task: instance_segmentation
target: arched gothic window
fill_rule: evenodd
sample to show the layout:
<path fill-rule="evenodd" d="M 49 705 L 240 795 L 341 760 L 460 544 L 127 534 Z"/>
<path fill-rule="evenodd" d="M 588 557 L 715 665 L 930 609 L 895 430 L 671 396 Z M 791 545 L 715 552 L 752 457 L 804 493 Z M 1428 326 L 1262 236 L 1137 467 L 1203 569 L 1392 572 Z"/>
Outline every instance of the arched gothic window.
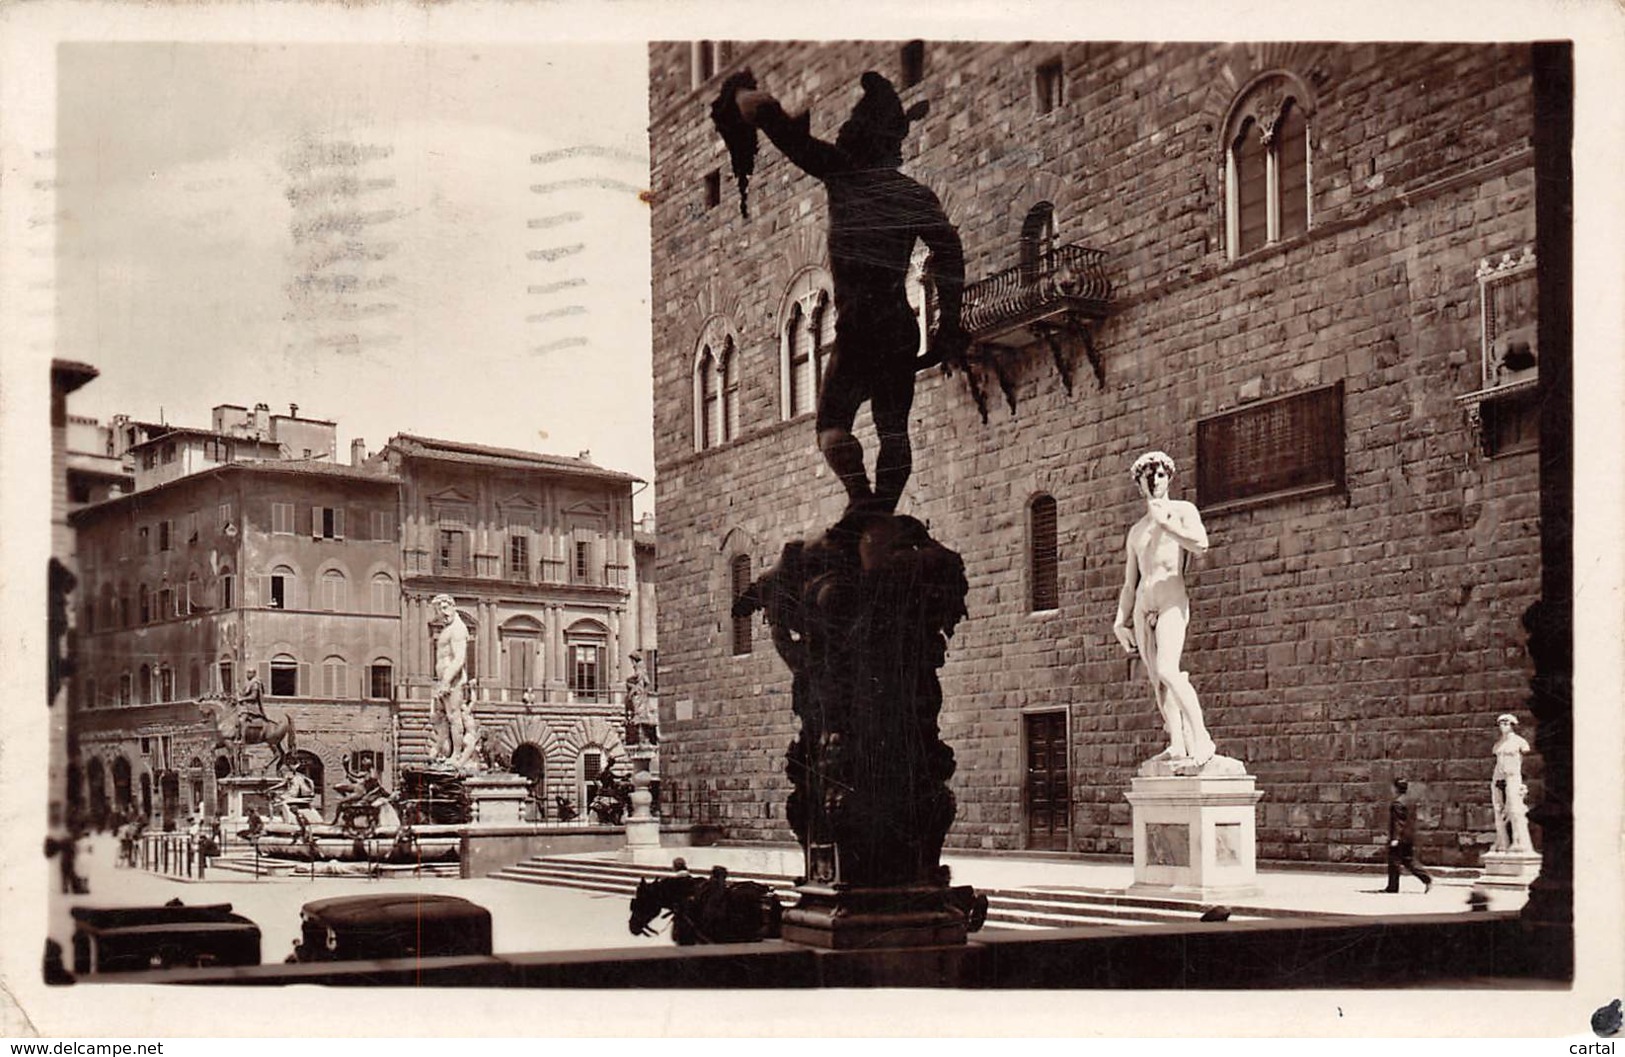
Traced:
<path fill-rule="evenodd" d="M 718 361 L 721 395 L 720 404 L 721 418 L 719 436 L 721 442 L 732 440 L 737 436 L 739 420 L 740 379 L 739 360 L 733 343 L 730 339 L 724 342 Z"/>
<path fill-rule="evenodd" d="M 812 365 L 813 338 L 800 305 L 794 304 L 785 325 L 784 341 L 788 355 L 787 377 L 789 383 L 784 417 L 791 418 L 811 410 L 814 404 Z"/>
<path fill-rule="evenodd" d="M 781 302 L 780 359 L 782 418 L 789 419 L 812 411 L 816 406 L 825 361 L 833 345 L 835 315 L 830 299 L 831 282 L 823 268 L 811 267 L 803 270 L 792 280 Z"/>
<path fill-rule="evenodd" d="M 1294 75 L 1279 72 L 1265 75 L 1239 96 L 1225 124 L 1226 245 L 1232 259 L 1308 231 L 1312 221 L 1311 123 L 1314 103 L 1306 88 Z"/>
<path fill-rule="evenodd" d="M 720 432 L 718 426 L 718 409 L 717 364 L 711 349 L 707 346 L 702 353 L 697 374 L 698 397 L 700 402 L 698 448 L 707 449 L 720 443 Z"/>
<path fill-rule="evenodd" d="M 694 369 L 695 451 L 702 451 L 732 440 L 737 434 L 739 423 L 741 372 L 736 340 L 729 325 L 721 316 L 710 319 L 704 328 L 696 351 Z"/>

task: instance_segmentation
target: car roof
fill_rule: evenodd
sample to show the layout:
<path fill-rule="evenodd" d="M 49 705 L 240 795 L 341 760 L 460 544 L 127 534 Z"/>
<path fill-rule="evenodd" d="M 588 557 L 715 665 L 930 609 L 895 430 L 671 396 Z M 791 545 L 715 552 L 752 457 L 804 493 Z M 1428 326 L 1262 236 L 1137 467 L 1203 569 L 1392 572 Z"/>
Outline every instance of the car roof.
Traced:
<path fill-rule="evenodd" d="M 438 918 L 465 909 L 484 911 L 480 906 L 460 897 L 436 894 L 410 893 L 378 894 L 334 897 L 307 902 L 301 909 L 305 916 L 319 917 L 330 924 L 345 922 L 373 923 L 383 920 L 422 917 Z"/>

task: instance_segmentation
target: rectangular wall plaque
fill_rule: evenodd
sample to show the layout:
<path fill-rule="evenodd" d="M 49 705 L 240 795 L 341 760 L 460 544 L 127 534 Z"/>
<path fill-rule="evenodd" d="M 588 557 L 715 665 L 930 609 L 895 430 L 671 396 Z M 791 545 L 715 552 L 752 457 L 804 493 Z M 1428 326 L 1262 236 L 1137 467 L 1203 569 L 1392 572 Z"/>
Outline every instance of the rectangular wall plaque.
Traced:
<path fill-rule="evenodd" d="M 1271 497 L 1343 490 L 1345 439 L 1343 382 L 1285 396 L 1206 418 L 1197 422 L 1197 505 L 1202 508 L 1262 501 Z"/>

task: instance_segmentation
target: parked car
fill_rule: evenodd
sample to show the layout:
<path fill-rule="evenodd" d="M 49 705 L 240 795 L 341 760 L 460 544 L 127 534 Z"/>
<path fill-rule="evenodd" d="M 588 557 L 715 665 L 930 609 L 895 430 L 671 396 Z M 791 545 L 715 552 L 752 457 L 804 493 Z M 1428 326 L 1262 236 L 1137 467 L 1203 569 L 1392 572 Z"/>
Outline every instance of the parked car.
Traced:
<path fill-rule="evenodd" d="M 310 962 L 466 955 L 488 955 L 492 953 L 492 922 L 489 910 L 460 897 L 430 894 L 400 893 L 336 897 L 306 902 L 301 911 L 301 937 L 288 961 Z"/>
<path fill-rule="evenodd" d="M 177 900 L 165 905 L 101 908 L 80 906 L 70 909 L 76 924 L 73 940 L 74 970 L 76 974 L 121 972 L 180 967 L 259 965 L 261 956 L 261 932 L 257 924 L 233 912 L 230 903 L 187 906 Z"/>

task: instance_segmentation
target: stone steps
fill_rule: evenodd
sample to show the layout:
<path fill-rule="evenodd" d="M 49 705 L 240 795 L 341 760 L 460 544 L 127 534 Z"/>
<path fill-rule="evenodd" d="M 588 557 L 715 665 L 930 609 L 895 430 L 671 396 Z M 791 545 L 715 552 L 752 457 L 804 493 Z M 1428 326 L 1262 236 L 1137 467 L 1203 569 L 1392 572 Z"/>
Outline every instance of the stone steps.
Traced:
<path fill-rule="evenodd" d="M 1078 890 L 993 890 L 982 891 L 989 897 L 988 926 L 1018 929 L 1062 928 L 1089 925 L 1136 925 L 1182 923 L 1198 920 L 1206 907 L 1193 902 Z M 631 896 L 639 880 L 671 875 L 669 867 L 561 857 L 538 856 L 490 874 L 493 879 L 574 889 L 608 895 Z M 792 905 L 797 897 L 791 876 L 747 871 L 729 872 L 730 880 L 755 881 L 770 886 L 783 904 Z M 1249 908 L 1247 913 L 1233 912 L 1231 921 L 1279 916 L 1279 912 Z"/>

